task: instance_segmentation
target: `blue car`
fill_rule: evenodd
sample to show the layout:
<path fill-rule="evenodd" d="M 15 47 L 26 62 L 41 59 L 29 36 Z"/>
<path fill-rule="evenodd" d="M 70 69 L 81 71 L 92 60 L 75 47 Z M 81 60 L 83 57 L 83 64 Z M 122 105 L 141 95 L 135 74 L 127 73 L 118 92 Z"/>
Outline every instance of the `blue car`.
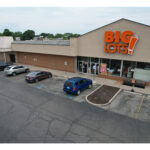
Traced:
<path fill-rule="evenodd" d="M 88 88 L 92 88 L 92 81 L 93 80 L 79 77 L 74 77 L 72 78 L 71 78 L 65 81 L 67 82 L 64 83 L 64 87 L 63 89 L 66 93 L 80 95 L 81 91 L 82 91 Z"/>

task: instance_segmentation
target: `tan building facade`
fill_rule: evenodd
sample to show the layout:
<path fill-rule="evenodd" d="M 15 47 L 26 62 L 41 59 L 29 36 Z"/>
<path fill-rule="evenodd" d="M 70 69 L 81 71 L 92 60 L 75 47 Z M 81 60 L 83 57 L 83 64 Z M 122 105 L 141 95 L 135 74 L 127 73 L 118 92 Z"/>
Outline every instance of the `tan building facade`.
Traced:
<path fill-rule="evenodd" d="M 10 61 L 10 59 L 9 54 L 11 57 L 12 52 L 13 53 L 11 48 L 11 44 L 13 41 L 13 37 L 7 36 L 1 36 L 0 39 L 0 61 L 4 61 L 2 60 L 6 61 Z"/>
<path fill-rule="evenodd" d="M 75 72 L 75 68 L 76 64 L 75 65 L 76 59 L 76 55 L 77 57 L 76 50 L 76 44 L 76 39 L 72 39 L 69 41 L 65 40 L 65 41 L 60 40 L 48 41 L 28 41 L 24 42 L 20 41 L 14 42 L 12 44 L 12 51 L 16 52 L 17 53 L 16 58 L 17 56 L 17 60 L 16 62 L 25 64 L 29 64 L 42 67 L 64 71 L 73 72 Z"/>
<path fill-rule="evenodd" d="M 78 56 L 97 57 L 99 57 L 111 59 L 126 60 L 135 61 L 150 62 L 150 50 L 149 46 L 150 38 L 150 26 L 145 25 L 141 24 L 131 21 L 124 19 L 122 19 L 120 20 L 95 30 L 83 35 L 78 38 Z M 126 55 L 115 53 L 114 54 L 106 53 L 104 51 L 104 43 L 105 31 L 120 31 L 121 33 L 125 31 L 131 31 L 136 35 L 138 36 L 138 41 L 136 44 L 134 53 L 130 56 L 131 55 Z"/>
<path fill-rule="evenodd" d="M 12 42 L 11 49 L 16 55 L 16 62 L 21 63 L 35 65 L 64 71 L 73 72 L 78 72 L 88 74 L 97 75 L 100 77 L 123 80 L 121 79 L 128 77 L 132 78 L 137 77 L 141 78 L 142 74 L 142 69 L 146 70 L 146 74 L 149 75 L 150 65 L 150 50 L 149 46 L 150 32 L 150 26 L 139 23 L 125 19 L 121 19 L 109 24 L 87 33 L 77 38 L 73 38 L 67 41 L 60 40 L 42 41 L 18 41 Z M 134 46 L 134 50 L 132 54 L 128 54 L 126 50 L 130 47 L 132 42 L 131 39 L 135 39 L 135 36 L 137 41 Z M 106 40 L 106 36 L 107 32 L 113 32 L 113 36 L 114 40 L 109 43 L 111 38 Z M 139 73 L 141 68 L 141 74 L 135 75 L 134 71 Z M 119 47 L 113 47 L 113 45 L 117 45 Z M 145 79 L 150 81 L 146 76 Z M 124 35 L 126 31 L 128 34 Z M 128 39 L 128 43 L 123 43 L 127 41 Z M 129 33 L 133 33 L 131 36 Z M 118 44 L 121 44 L 120 48 Z M 136 69 L 140 69 L 137 72 Z M 124 49 L 122 45 L 124 45 Z"/>

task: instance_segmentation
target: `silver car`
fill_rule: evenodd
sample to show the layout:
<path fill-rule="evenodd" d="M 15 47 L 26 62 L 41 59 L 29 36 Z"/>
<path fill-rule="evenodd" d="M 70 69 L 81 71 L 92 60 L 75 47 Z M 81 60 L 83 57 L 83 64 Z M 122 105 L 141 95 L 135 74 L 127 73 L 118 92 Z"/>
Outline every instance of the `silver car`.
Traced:
<path fill-rule="evenodd" d="M 15 76 L 17 74 L 21 73 L 25 73 L 26 71 L 26 73 L 30 71 L 28 67 L 20 65 L 11 65 L 13 66 L 9 66 L 4 69 L 5 76 L 6 75 L 11 75 Z"/>

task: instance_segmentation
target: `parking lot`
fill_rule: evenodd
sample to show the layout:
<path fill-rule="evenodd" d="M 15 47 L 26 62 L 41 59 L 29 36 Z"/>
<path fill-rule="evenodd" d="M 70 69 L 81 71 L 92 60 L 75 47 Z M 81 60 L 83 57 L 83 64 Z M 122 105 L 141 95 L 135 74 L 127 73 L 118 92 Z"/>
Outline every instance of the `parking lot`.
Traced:
<path fill-rule="evenodd" d="M 99 106 L 103 109 L 123 115 L 136 119 L 137 119 L 150 122 L 150 108 L 150 95 L 143 94 L 134 92 L 135 93 L 124 90 L 121 90 L 121 91 L 114 99 L 109 105 L 103 106 Z M 83 91 L 79 96 L 68 94 L 66 94 L 63 90 L 63 85 L 65 81 L 67 78 L 54 75 L 52 76 L 54 77 L 50 78 L 40 81 L 36 83 L 26 83 L 25 80 L 26 73 L 20 74 L 16 76 L 5 76 L 3 72 L 2 70 L 0 73 L 0 77 L 5 78 L 15 83 L 27 84 L 27 85 L 36 89 L 38 89 L 44 92 L 49 93 L 63 97 L 73 101 L 81 103 L 82 102 L 86 102 L 86 101 L 85 97 L 94 90 L 101 85 L 97 84 L 94 84 L 92 89 L 88 89 Z"/>
<path fill-rule="evenodd" d="M 150 122 L 150 95 L 148 95 L 140 93 L 132 92 L 125 90 L 121 90 L 117 96 L 115 97 L 111 103 L 105 106 L 99 105 L 97 106 L 106 110 L 107 110 L 123 115 L 136 119 L 137 119 Z"/>
<path fill-rule="evenodd" d="M 66 94 L 63 90 L 63 85 L 65 81 L 68 78 L 63 77 L 59 77 L 54 75 L 53 76 L 52 78 L 47 78 L 49 79 L 42 80 L 36 83 L 26 83 L 25 80 L 26 73 L 21 74 L 14 76 L 5 76 L 2 70 L 0 73 L 0 75 L 1 77 L 6 78 L 11 81 L 16 83 L 27 84 L 32 87 L 42 90 L 46 92 L 58 95 L 66 98 L 80 103 L 81 102 L 85 102 L 85 96 L 91 92 L 99 86 L 99 84 L 95 84 L 94 83 L 93 88 L 84 90 L 84 92 L 83 90 L 79 96 L 68 94 Z"/>
<path fill-rule="evenodd" d="M 118 142 L 149 142 L 150 136 L 150 121 L 149 116 L 150 112 L 149 108 L 150 104 L 150 96 L 122 91 L 117 96 L 110 105 L 100 108 L 90 105 L 85 100 L 85 95 L 89 94 L 93 90 L 100 85 L 94 85 L 93 89 L 88 89 L 82 92 L 80 96 L 69 95 L 63 92 L 63 84 L 66 79 L 62 77 L 54 76 L 52 78 L 31 84 L 26 83 L 24 79 L 26 74 L 22 74 L 15 76 L 6 77 L 3 72 L 0 72 L 0 142 L 25 142 L 29 143 L 36 142 L 60 142 L 92 142 L 103 142 L 107 143 Z M 139 113 L 138 113 L 139 107 L 140 109 Z M 142 99 L 144 95 L 144 100 Z"/>

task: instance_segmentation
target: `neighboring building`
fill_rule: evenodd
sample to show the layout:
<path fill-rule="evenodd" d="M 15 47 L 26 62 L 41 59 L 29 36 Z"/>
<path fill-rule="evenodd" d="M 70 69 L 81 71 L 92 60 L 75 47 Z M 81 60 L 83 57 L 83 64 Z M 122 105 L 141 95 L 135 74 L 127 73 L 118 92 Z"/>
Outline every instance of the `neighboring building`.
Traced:
<path fill-rule="evenodd" d="M 50 40 L 46 37 L 40 36 L 36 36 L 32 39 L 35 41 L 39 40 L 42 41 L 48 41 Z"/>
<path fill-rule="evenodd" d="M 22 39 L 20 37 L 15 37 L 17 38 L 14 40 L 19 41 Z"/>
<path fill-rule="evenodd" d="M 13 41 L 13 37 L 5 36 L 0 36 L 0 61 L 10 61 L 10 58 L 12 61 L 12 57 L 16 56 L 14 55 L 12 56 L 13 53 L 11 51 L 11 44 Z"/>
<path fill-rule="evenodd" d="M 125 19 L 121 19 L 114 22 L 87 33 L 77 38 L 72 38 L 69 40 L 61 40 L 39 41 L 16 41 L 12 42 L 12 52 L 16 53 L 17 62 L 20 63 L 34 65 L 54 69 L 71 72 L 79 72 L 87 74 L 97 75 L 100 77 L 108 78 L 112 79 L 121 80 L 125 77 L 135 77 L 135 78 L 150 82 L 150 50 L 149 46 L 150 36 L 150 26 L 139 23 Z M 132 52 L 132 47 L 134 49 L 133 53 L 127 54 L 129 53 L 128 49 L 131 49 L 130 52 Z M 136 42 L 134 47 L 133 42 Z"/>

